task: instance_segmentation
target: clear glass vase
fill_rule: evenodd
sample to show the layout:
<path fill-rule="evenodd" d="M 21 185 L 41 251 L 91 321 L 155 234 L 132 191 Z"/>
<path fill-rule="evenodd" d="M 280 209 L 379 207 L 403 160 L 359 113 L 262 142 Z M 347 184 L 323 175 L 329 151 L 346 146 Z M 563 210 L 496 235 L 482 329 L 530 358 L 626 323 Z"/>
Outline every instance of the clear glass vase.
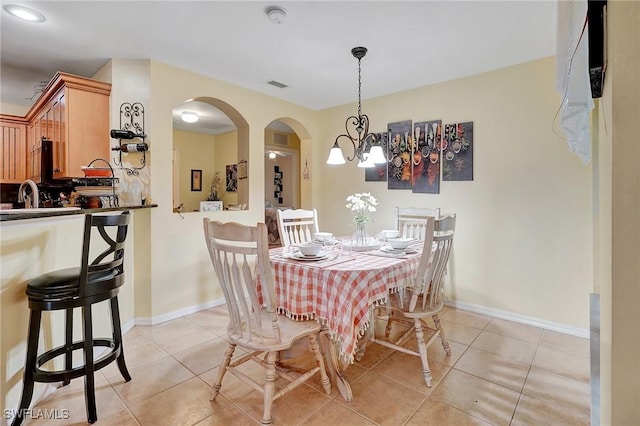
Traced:
<path fill-rule="evenodd" d="M 370 237 L 366 230 L 366 223 L 355 223 L 355 231 L 352 237 L 352 246 L 367 246 L 370 241 Z"/>

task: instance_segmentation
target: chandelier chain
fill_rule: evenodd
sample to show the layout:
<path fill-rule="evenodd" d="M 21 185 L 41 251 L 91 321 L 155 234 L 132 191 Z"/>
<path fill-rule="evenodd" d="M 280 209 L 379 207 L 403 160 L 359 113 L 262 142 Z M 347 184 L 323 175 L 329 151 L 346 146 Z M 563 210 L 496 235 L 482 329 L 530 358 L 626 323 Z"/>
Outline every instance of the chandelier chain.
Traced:
<path fill-rule="evenodd" d="M 362 115 L 361 110 L 361 59 L 358 59 L 358 118 L 360 122 L 361 120 Z"/>

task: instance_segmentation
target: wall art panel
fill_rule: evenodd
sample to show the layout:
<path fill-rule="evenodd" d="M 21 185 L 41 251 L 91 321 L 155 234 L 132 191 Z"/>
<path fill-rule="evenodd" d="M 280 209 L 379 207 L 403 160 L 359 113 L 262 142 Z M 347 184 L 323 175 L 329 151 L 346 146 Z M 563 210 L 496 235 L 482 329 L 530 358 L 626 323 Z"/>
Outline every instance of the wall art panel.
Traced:
<path fill-rule="evenodd" d="M 388 168 L 388 189 L 411 189 L 412 179 L 412 168 L 411 153 L 413 149 L 412 124 L 411 120 L 397 122 L 388 124 L 388 148 L 387 152 Z"/>
<path fill-rule="evenodd" d="M 443 164 L 442 169 L 443 181 L 473 181 L 473 122 L 464 122 L 462 123 L 448 124 L 444 125 L 444 134 L 442 150 L 443 156 Z"/>

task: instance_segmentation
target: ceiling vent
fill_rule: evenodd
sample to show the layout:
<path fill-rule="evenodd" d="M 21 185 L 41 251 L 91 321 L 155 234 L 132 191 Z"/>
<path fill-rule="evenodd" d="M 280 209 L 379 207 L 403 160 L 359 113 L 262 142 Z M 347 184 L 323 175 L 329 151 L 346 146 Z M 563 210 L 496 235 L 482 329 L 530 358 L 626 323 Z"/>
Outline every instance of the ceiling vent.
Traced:
<path fill-rule="evenodd" d="M 288 146 L 288 137 L 286 134 L 274 133 L 274 136 L 273 141 L 274 145 L 287 146 Z"/>
<path fill-rule="evenodd" d="M 284 88 L 288 87 L 288 85 L 281 83 L 277 81 L 272 80 L 266 83 L 279 88 Z"/>

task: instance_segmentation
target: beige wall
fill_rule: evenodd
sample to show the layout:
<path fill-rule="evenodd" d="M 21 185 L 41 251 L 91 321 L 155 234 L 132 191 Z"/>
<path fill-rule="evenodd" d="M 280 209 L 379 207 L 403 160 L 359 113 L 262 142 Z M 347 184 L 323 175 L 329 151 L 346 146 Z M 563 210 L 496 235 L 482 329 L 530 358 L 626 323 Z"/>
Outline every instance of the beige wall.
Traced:
<path fill-rule="evenodd" d="M 225 206 L 234 205 L 239 204 L 238 192 L 226 192 L 226 166 L 229 165 L 237 164 L 239 160 L 238 155 L 238 132 L 233 131 L 225 133 L 216 136 L 216 147 L 215 170 L 221 172 L 221 198 Z M 241 183 L 239 180 L 238 182 L 239 186 Z"/>
<path fill-rule="evenodd" d="M 0 111 L 4 114 L 20 116 L 25 116 L 29 110 L 30 106 L 21 105 L 4 103 L 0 103 Z"/>
<path fill-rule="evenodd" d="M 393 227 L 393 207 L 398 206 L 430 206 L 457 213 L 457 232 L 453 250 L 451 284 L 448 288 L 448 297 L 456 302 L 540 320 L 552 326 L 562 324 L 583 332 L 588 328 L 588 298 L 592 285 L 591 167 L 582 165 L 578 157 L 569 152 L 565 142 L 552 129 L 561 97 L 555 92 L 555 62 L 553 57 L 466 78 L 364 101 L 362 110 L 369 115 L 373 131 L 385 131 L 387 123 L 411 119 L 415 121 L 442 119 L 443 123 L 474 121 L 474 180 L 470 182 L 441 182 L 441 194 L 416 194 L 403 190 L 387 190 L 387 183 L 364 182 L 364 172 L 353 164 L 334 167 L 324 165 L 331 143 L 340 132 L 346 118 L 357 106 L 351 105 L 322 112 L 322 132 L 317 138 L 327 142 L 317 154 L 322 158 L 314 164 L 314 179 L 322 179 L 322 188 L 317 206 L 322 223 L 332 224 L 331 232 L 347 235 L 351 231 L 348 212 L 344 205 L 346 196 L 357 191 L 371 192 L 381 202 L 371 227 L 373 231 Z"/>
<path fill-rule="evenodd" d="M 370 117 L 375 131 L 385 129 L 388 122 L 409 119 L 419 120 L 440 118 L 446 121 L 474 121 L 475 145 L 475 178 L 473 182 L 442 182 L 440 195 L 416 194 L 406 191 L 388 191 L 384 183 L 364 182 L 363 172 L 352 164 L 333 169 L 324 165 L 330 144 L 355 106 L 349 105 L 316 113 L 179 69 L 153 62 L 151 67 L 152 103 L 154 122 L 154 167 L 165 168 L 170 162 L 170 144 L 164 142 L 164 128 L 171 125 L 170 109 L 185 99 L 198 96 L 217 97 L 235 107 L 250 124 L 250 211 L 223 214 L 224 219 L 252 223 L 262 219 L 264 194 L 264 125 L 281 116 L 292 116 L 310 131 L 310 167 L 312 171 L 312 207 L 318 208 L 322 222 L 332 224 L 334 234 L 350 233 L 348 210 L 341 208 L 347 195 L 357 191 L 370 191 L 381 200 L 381 208 L 372 227 L 379 229 L 393 226 L 393 206 L 398 205 L 432 205 L 457 213 L 459 231 L 454 251 L 450 296 L 459 302 L 533 319 L 580 333 L 588 329 L 588 295 L 592 287 L 591 168 L 583 166 L 578 158 L 569 152 L 564 141 L 551 130 L 560 98 L 555 90 L 553 57 L 468 78 L 365 101 L 363 108 Z M 155 316 L 205 303 L 221 295 L 214 283 L 202 241 L 200 215 L 190 215 L 182 221 L 161 206 L 171 206 L 170 193 L 162 191 L 171 175 L 154 174 L 153 195 L 161 207 L 152 213 L 152 237 L 172 244 L 152 244 L 153 284 L 152 311 Z M 173 292 L 174 282 L 190 284 L 177 294 Z"/>
<path fill-rule="evenodd" d="M 284 117 L 293 117 L 312 134 L 318 134 L 317 113 L 310 110 L 226 83 L 164 64 L 152 61 L 150 70 L 151 90 L 150 106 L 153 112 L 151 122 L 153 130 L 152 197 L 159 207 L 151 212 L 151 267 L 150 278 L 153 288 L 149 301 L 152 318 L 158 319 L 165 315 L 200 306 L 204 306 L 214 300 L 222 298 L 222 293 L 216 283 L 205 247 L 202 229 L 202 218 L 207 217 L 250 224 L 264 219 L 264 129 L 271 121 Z M 217 98 L 234 107 L 249 123 L 248 178 L 247 183 L 250 187 L 249 210 L 188 214 L 182 218 L 172 212 L 171 175 L 167 170 L 171 170 L 172 150 L 172 109 L 186 100 L 201 96 Z"/>
<path fill-rule="evenodd" d="M 640 322 L 640 222 L 637 215 L 640 210 L 640 171 L 638 164 L 640 149 L 637 127 L 640 120 L 640 2 L 608 2 L 608 63 L 604 94 L 600 106 L 600 169 L 598 214 L 595 218 L 601 231 L 598 249 L 598 289 L 601 294 L 601 417 L 601 425 L 640 425 L 640 335 L 638 328 Z"/>
<path fill-rule="evenodd" d="M 215 136 L 210 134 L 197 133 L 175 129 L 173 131 L 173 147 L 178 153 L 179 162 L 180 200 L 174 200 L 174 205 L 178 205 L 183 202 L 184 212 L 199 211 L 200 207 L 200 201 L 205 201 L 209 195 L 211 180 L 216 169 L 215 164 L 216 155 Z M 200 191 L 191 191 L 191 169 L 202 170 L 202 186 Z"/>

